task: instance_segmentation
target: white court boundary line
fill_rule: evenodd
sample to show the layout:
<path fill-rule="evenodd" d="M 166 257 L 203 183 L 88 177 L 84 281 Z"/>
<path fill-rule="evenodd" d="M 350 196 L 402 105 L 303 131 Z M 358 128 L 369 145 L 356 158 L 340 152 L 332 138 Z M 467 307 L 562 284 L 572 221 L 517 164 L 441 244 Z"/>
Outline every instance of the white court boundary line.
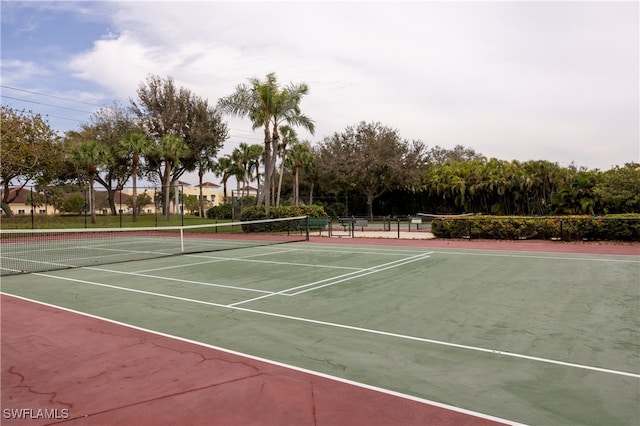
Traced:
<path fill-rule="evenodd" d="M 433 249 L 432 254 L 444 254 L 492 257 L 505 257 L 531 259 L 554 260 L 583 261 L 613 262 L 632 263 L 640 263 L 640 256 L 634 255 L 599 254 L 585 253 L 583 257 L 576 257 L 576 253 L 558 253 L 558 254 L 547 252 L 528 252 L 514 251 L 510 252 L 500 251 L 494 251 L 470 248 L 468 251 L 461 251 L 454 249 Z M 382 255 L 388 255 L 404 253 L 414 253 L 420 250 L 420 247 L 406 248 L 396 247 L 395 250 L 388 248 L 381 248 L 379 253 L 374 251 L 368 253 L 356 250 L 333 250 L 332 247 L 345 247 L 328 245 L 326 249 L 320 249 L 326 244 L 314 243 L 299 243 L 302 244 L 317 244 L 312 248 L 305 247 L 296 250 L 320 252 L 337 252 L 358 254 L 360 253 Z M 375 247 L 367 247 L 366 250 L 375 250 Z M 425 247 L 422 249 L 428 249 L 431 247 Z"/>
<path fill-rule="evenodd" d="M 201 342 L 129 324 L 87 313 L 23 297 L 2 292 L 0 292 L 2 295 L 26 301 L 59 310 L 106 322 L 120 326 L 162 337 L 175 340 L 242 357 L 322 378 L 393 396 L 436 407 L 480 418 L 494 421 L 513 426 L 525 426 L 524 424 L 506 419 L 477 412 L 454 406 L 386 389 L 315 371 L 276 361 L 228 349 Z"/>
<path fill-rule="evenodd" d="M 496 257 L 519 258 L 532 259 L 553 260 L 584 261 L 612 262 L 631 263 L 640 263 L 640 260 L 612 258 L 601 258 L 601 255 L 591 255 L 595 257 L 569 257 L 546 255 L 536 255 L 514 254 L 486 253 L 473 253 L 449 251 L 435 251 L 434 253 L 442 254 L 478 256 L 491 256 Z"/>
<path fill-rule="evenodd" d="M 34 273 L 33 275 L 59 280 L 75 282 L 126 291 L 158 297 L 209 306 L 218 307 L 250 313 L 319 325 L 326 326 L 384 336 L 467 350 L 486 353 L 568 367 L 640 379 L 640 374 L 573 363 L 498 350 L 472 346 L 401 334 L 336 323 L 305 318 L 233 306 L 193 299 L 141 290 L 133 289 L 83 280 L 40 273 Z"/>

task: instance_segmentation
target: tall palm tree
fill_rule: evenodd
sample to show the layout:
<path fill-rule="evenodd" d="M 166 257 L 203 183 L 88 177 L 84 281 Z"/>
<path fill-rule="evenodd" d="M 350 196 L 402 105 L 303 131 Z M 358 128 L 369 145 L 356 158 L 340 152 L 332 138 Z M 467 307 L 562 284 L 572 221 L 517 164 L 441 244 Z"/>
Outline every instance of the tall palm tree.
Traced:
<path fill-rule="evenodd" d="M 185 157 L 189 154 L 189 149 L 184 140 L 172 135 L 166 135 L 160 138 L 158 145 L 154 146 L 151 151 L 158 162 L 164 165 L 161 171 L 161 181 L 163 189 L 163 207 L 165 218 L 168 221 L 170 217 L 170 199 L 172 180 L 172 170 L 180 165 L 180 159 Z"/>
<path fill-rule="evenodd" d="M 246 189 L 249 183 L 248 169 L 249 159 L 249 145 L 245 143 L 240 143 L 238 147 L 233 150 L 231 157 L 237 168 L 241 170 L 240 178 L 238 183 L 242 182 L 242 197 L 244 197 Z M 239 184 L 237 189 L 240 189 Z"/>
<path fill-rule="evenodd" d="M 279 141 L 279 127 L 285 123 L 291 126 L 300 126 L 314 133 L 314 124 L 312 120 L 301 112 L 300 105 L 302 97 L 308 93 L 308 87 L 305 83 L 297 84 L 290 84 L 287 88 L 280 89 L 275 73 L 269 73 L 264 81 L 254 78 L 249 79 L 249 85 L 240 84 L 232 95 L 220 99 L 218 104 L 222 111 L 235 116 L 243 117 L 247 116 L 251 121 L 254 130 L 262 127 L 264 131 L 265 174 L 264 185 L 258 200 L 259 205 L 264 201 L 266 214 L 269 215 L 270 202 L 272 191 L 271 184 L 277 156 L 277 148 Z"/>
<path fill-rule="evenodd" d="M 223 156 L 213 163 L 212 167 L 212 171 L 216 177 L 221 178 L 221 182 L 223 185 L 223 203 L 226 204 L 227 202 L 227 184 L 228 180 L 231 176 L 235 175 L 234 166 L 233 160 L 228 156 Z"/>
<path fill-rule="evenodd" d="M 297 143 L 297 136 L 295 131 L 289 126 L 280 126 L 280 133 L 282 136 L 282 141 L 279 146 L 279 150 L 281 158 L 281 164 L 277 192 L 276 202 L 276 206 L 280 206 L 280 201 L 282 184 L 285 166 L 286 162 L 287 150 L 288 145 Z"/>
<path fill-rule="evenodd" d="M 263 175 L 260 171 L 261 160 L 264 158 L 264 149 L 261 145 L 257 144 L 253 144 L 249 146 L 249 162 L 247 166 L 247 170 L 251 180 L 256 179 L 258 191 L 261 187 L 260 182 L 260 177 Z"/>
<path fill-rule="evenodd" d="M 303 165 L 303 169 L 306 174 L 309 178 L 309 185 L 310 183 L 309 192 L 309 200 L 308 204 L 313 206 L 313 199 L 314 189 L 319 177 L 318 172 L 317 157 L 316 152 L 311 146 L 310 148 L 309 157 L 307 162 Z"/>
<path fill-rule="evenodd" d="M 139 132 L 132 132 L 126 134 L 123 138 L 118 141 L 115 151 L 124 158 L 128 158 L 131 162 L 132 187 L 132 221 L 136 223 L 138 214 L 137 197 L 137 178 L 140 162 L 140 157 L 145 155 L 151 148 L 151 144 L 144 134 Z"/>
<path fill-rule="evenodd" d="M 298 206 L 300 201 L 299 192 L 299 179 L 300 171 L 310 162 L 312 157 L 310 147 L 306 144 L 302 143 L 298 143 L 291 146 L 288 157 L 289 166 L 292 171 L 293 177 L 293 184 L 294 192 L 293 196 L 294 200 L 294 205 Z"/>
<path fill-rule="evenodd" d="M 72 162 L 76 165 L 77 168 L 86 173 L 89 184 L 89 204 L 92 224 L 96 224 L 95 204 L 94 182 L 101 166 L 106 165 L 110 159 L 110 151 L 103 145 L 94 140 L 90 141 L 83 141 L 72 150 L 71 155 Z"/>
<path fill-rule="evenodd" d="M 203 194 L 203 186 L 204 174 L 208 171 L 213 171 L 215 164 L 214 160 L 208 157 L 201 157 L 197 159 L 195 164 L 197 169 L 199 182 L 199 216 L 204 219 L 205 215 L 204 208 L 205 204 Z"/>

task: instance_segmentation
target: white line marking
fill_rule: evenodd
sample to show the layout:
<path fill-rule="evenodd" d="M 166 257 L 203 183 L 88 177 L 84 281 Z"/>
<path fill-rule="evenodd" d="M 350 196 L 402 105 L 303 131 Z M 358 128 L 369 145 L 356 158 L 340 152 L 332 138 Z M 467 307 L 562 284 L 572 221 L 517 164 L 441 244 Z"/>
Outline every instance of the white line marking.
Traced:
<path fill-rule="evenodd" d="M 544 256 L 532 254 L 533 255 L 515 254 L 482 253 L 453 252 L 445 251 L 435 251 L 434 253 L 449 255 L 460 255 L 479 256 L 498 257 L 521 258 L 551 260 L 557 260 L 564 261 L 562 260 L 583 261 L 618 262 L 627 263 L 640 263 L 640 260 L 622 259 L 610 259 L 598 257 L 583 257 L 585 258 L 573 257 L 550 256 L 546 255 Z"/>
<path fill-rule="evenodd" d="M 113 285 L 97 283 L 84 280 L 56 276 L 47 274 L 35 273 L 34 275 L 46 277 L 61 280 L 65 280 L 103 287 L 127 291 L 169 299 L 217 307 L 285 319 L 361 332 L 438 345 L 516 358 L 586 370 L 601 372 L 609 374 L 632 377 L 640 379 L 640 374 L 572 363 L 503 351 L 453 343 L 418 337 L 400 334 L 329 322 L 298 317 L 275 313 L 215 303 L 152 292 L 121 287 Z"/>
<path fill-rule="evenodd" d="M 340 283 L 346 281 L 361 277 L 393 268 L 429 258 L 431 253 L 424 253 L 426 254 L 413 256 L 409 258 L 398 261 L 390 262 L 386 264 L 380 265 L 373 267 L 364 269 L 361 274 L 342 279 L 322 285 L 310 288 L 286 295 L 295 296 L 309 291 L 313 291 L 322 288 Z"/>
<path fill-rule="evenodd" d="M 394 267 L 399 266 L 428 257 L 429 253 L 425 253 L 425 254 L 413 256 L 406 259 L 400 259 L 377 266 L 366 268 L 334 277 L 324 279 L 310 283 L 279 291 L 272 294 L 261 296 L 231 304 L 228 306 L 236 306 L 258 300 L 277 295 L 294 296 L 310 291 L 333 285 L 377 272 Z M 294 293 L 288 293 L 291 291 L 319 284 L 327 282 L 326 284 L 310 288 Z"/>
<path fill-rule="evenodd" d="M 126 275 L 170 281 L 182 283 L 206 286 L 224 288 L 243 291 L 271 294 L 274 292 L 264 290 L 221 284 L 211 283 L 196 281 L 151 275 L 106 269 L 94 267 L 83 267 L 82 269 L 113 273 L 117 274 Z M 55 277 L 55 276 L 39 273 L 35 273 L 35 275 L 41 275 L 51 277 Z M 84 282 L 83 280 L 77 280 L 68 278 L 73 281 Z M 103 285 L 107 286 L 109 285 L 96 283 L 96 285 Z M 126 288 L 124 287 L 114 286 L 114 288 Z M 158 293 L 149 293 L 152 294 L 160 294 Z M 85 282 L 91 284 L 90 281 Z"/>
<path fill-rule="evenodd" d="M 60 310 L 95 319 L 100 320 L 123 327 L 199 346 L 250 359 L 303 373 L 370 390 L 416 402 L 437 407 L 472 416 L 503 423 L 507 425 L 516 426 L 524 426 L 523 424 L 509 420 L 485 414 L 438 402 L 417 397 L 354 381 L 326 374 L 284 363 L 236 351 L 231 350 L 197 341 L 152 330 L 87 313 L 38 301 L 15 295 L 0 292 L 0 294 Z"/>
<path fill-rule="evenodd" d="M 194 254 L 184 254 L 183 257 L 194 258 L 198 258 L 211 259 L 207 261 L 192 263 L 187 263 L 189 264 L 182 263 L 178 265 L 174 265 L 158 268 L 153 268 L 144 270 L 136 271 L 136 273 L 143 273 L 156 271 L 163 270 L 174 269 L 199 265 L 214 263 L 218 263 L 231 258 L 216 256 L 210 256 Z M 247 258 L 267 255 L 272 253 L 260 253 L 262 254 L 248 255 L 241 258 Z M 283 252 L 288 252 L 293 250 L 284 250 Z"/>
<path fill-rule="evenodd" d="M 242 257 L 238 258 L 227 258 L 211 256 L 198 256 L 201 257 L 216 259 L 221 259 L 231 261 L 245 262 L 256 263 L 269 264 L 289 266 L 300 266 L 312 268 L 344 269 L 351 270 L 358 270 L 363 269 L 358 267 L 338 266 L 333 265 L 311 264 L 306 263 L 288 262 L 276 261 L 258 260 L 250 259 Z M 192 257 L 198 257 L 196 256 L 189 256 Z"/>

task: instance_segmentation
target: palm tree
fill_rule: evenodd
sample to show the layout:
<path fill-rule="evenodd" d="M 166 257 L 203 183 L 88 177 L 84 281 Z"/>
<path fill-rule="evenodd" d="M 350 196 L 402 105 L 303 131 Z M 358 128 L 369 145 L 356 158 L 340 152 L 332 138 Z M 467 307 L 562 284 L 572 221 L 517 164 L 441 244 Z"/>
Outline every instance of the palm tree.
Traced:
<path fill-rule="evenodd" d="M 93 140 L 82 142 L 72 150 L 71 155 L 72 160 L 76 167 L 86 173 L 89 184 L 89 204 L 92 224 L 96 224 L 95 205 L 94 182 L 99 171 L 100 167 L 106 165 L 110 159 L 110 152 L 105 146 Z"/>
<path fill-rule="evenodd" d="M 249 162 L 247 166 L 247 171 L 252 181 L 255 177 L 257 184 L 258 191 L 260 188 L 260 179 L 261 175 L 260 169 L 261 161 L 264 157 L 264 149 L 261 145 L 257 144 L 253 144 L 249 146 L 249 151 L 248 155 L 249 159 Z"/>
<path fill-rule="evenodd" d="M 248 166 L 249 160 L 248 155 L 248 144 L 244 143 L 240 143 L 238 147 L 234 149 L 231 155 L 231 159 L 235 165 L 236 172 L 235 175 L 239 177 L 238 182 L 237 189 L 240 190 L 240 183 L 242 183 L 242 193 L 241 197 L 244 197 L 244 193 L 248 184 Z"/>
<path fill-rule="evenodd" d="M 170 199 L 172 180 L 172 172 L 174 168 L 180 165 L 180 159 L 188 155 L 189 150 L 184 140 L 172 135 L 164 135 L 159 141 L 158 145 L 152 149 L 152 153 L 158 162 L 164 164 L 164 169 L 161 170 L 161 181 L 163 189 L 163 206 L 165 218 L 168 221 L 170 217 Z"/>
<path fill-rule="evenodd" d="M 286 160 L 287 152 L 287 146 L 291 144 L 295 144 L 297 141 L 297 136 L 294 130 L 289 126 L 280 126 L 280 133 L 282 136 L 282 141 L 279 146 L 279 150 L 281 158 L 281 163 L 278 186 L 277 190 L 276 205 L 279 206 L 280 204 L 281 191 L 284 172 Z"/>
<path fill-rule="evenodd" d="M 310 162 L 312 157 L 309 145 L 302 143 L 299 143 L 292 145 L 288 157 L 288 162 L 293 174 L 294 202 L 295 207 L 299 205 L 299 179 L 300 171 Z"/>
<path fill-rule="evenodd" d="M 130 133 L 127 133 L 118 143 L 115 149 L 117 153 L 125 158 L 130 158 L 131 163 L 132 183 L 133 187 L 132 190 L 132 221 L 135 222 L 137 221 L 138 208 L 137 203 L 137 178 L 140 161 L 140 156 L 144 156 L 151 148 L 151 144 L 144 134 L 139 132 L 134 132 Z"/>
<path fill-rule="evenodd" d="M 196 162 L 196 167 L 198 172 L 199 184 L 199 216 L 204 219 L 205 215 L 204 208 L 203 186 L 204 174 L 208 171 L 213 171 L 215 164 L 214 160 L 208 157 L 200 157 Z"/>
<path fill-rule="evenodd" d="M 227 202 L 227 181 L 231 176 L 235 175 L 234 166 L 233 160 L 229 156 L 225 156 L 218 159 L 218 161 L 213 163 L 212 167 L 212 171 L 216 177 L 221 178 L 221 182 L 223 185 L 223 191 L 224 195 L 223 203 L 226 204 Z"/>
<path fill-rule="evenodd" d="M 275 73 L 269 73 L 264 81 L 254 78 L 249 79 L 250 85 L 239 85 L 233 94 L 220 100 L 218 104 L 222 111 L 235 116 L 243 117 L 247 116 L 251 121 L 254 130 L 261 127 L 264 131 L 265 176 L 263 190 L 259 193 L 258 204 L 264 202 L 267 215 L 269 214 L 270 201 L 272 193 L 271 183 L 276 161 L 279 138 L 278 128 L 285 123 L 291 126 L 301 126 L 314 134 L 314 124 L 312 120 L 301 113 L 300 104 L 302 97 L 308 93 L 308 86 L 304 84 L 291 84 L 284 89 L 280 89 Z"/>
<path fill-rule="evenodd" d="M 305 172 L 309 177 L 310 184 L 309 195 L 309 205 L 313 205 L 313 199 L 314 189 L 319 177 L 317 161 L 317 151 L 311 148 L 309 160 L 304 167 Z"/>

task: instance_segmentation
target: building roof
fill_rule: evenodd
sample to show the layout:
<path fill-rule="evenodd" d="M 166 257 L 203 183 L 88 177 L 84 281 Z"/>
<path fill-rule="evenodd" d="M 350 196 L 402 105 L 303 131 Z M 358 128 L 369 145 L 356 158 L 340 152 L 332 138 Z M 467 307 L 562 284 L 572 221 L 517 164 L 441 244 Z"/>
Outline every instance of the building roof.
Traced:
<path fill-rule="evenodd" d="M 220 185 L 210 182 L 203 182 L 202 187 L 216 188 L 220 188 Z M 201 185 L 197 185 L 198 187 Z"/>
<path fill-rule="evenodd" d="M 25 187 L 19 188 L 15 187 L 13 188 L 9 188 L 9 194 L 8 199 L 12 199 L 17 193 L 17 197 L 10 203 L 21 204 L 27 204 L 27 195 L 33 191 Z M 0 194 L 4 195 L 3 189 Z"/>

